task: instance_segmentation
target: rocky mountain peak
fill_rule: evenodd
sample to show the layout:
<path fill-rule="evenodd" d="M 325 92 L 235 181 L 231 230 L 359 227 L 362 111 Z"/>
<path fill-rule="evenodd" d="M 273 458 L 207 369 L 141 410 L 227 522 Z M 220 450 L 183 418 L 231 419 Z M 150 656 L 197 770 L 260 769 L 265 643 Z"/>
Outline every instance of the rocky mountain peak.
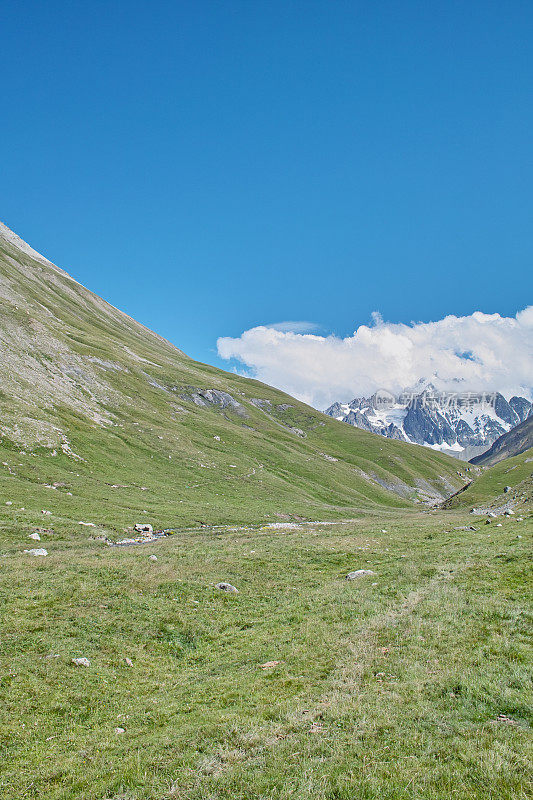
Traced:
<path fill-rule="evenodd" d="M 496 439 L 533 414 L 531 401 L 524 397 L 513 396 L 509 401 L 499 392 L 446 391 L 438 390 L 432 380 L 422 379 L 414 387 L 404 390 L 397 396 L 383 389 L 378 390 L 370 398 L 358 397 L 349 403 L 335 403 L 327 409 L 325 413 L 339 420 L 389 438 L 399 439 L 444 451 L 466 460 L 488 450 Z"/>

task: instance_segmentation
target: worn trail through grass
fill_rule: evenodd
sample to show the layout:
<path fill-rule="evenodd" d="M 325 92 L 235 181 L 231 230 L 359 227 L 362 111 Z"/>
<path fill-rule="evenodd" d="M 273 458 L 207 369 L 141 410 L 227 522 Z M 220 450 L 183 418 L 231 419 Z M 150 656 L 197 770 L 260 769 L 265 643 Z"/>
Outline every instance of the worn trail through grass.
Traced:
<path fill-rule="evenodd" d="M 531 522 L 506 519 L 500 528 L 457 529 L 470 519 L 462 512 L 418 513 L 367 516 L 349 523 L 288 529 L 183 532 L 143 547 L 111 548 L 87 538 L 49 544 L 50 555 L 40 562 L 12 549 L 2 563 L 2 789 L 7 798 L 166 800 L 172 798 L 344 799 L 527 798 L 530 791 L 527 757 L 531 740 L 531 663 L 530 590 Z M 226 595 L 213 587 L 222 579 L 238 586 L 239 595 Z M 344 579 L 348 571 L 361 568 L 375 572 L 353 582 Z M 73 657 L 88 657 L 90 668 L 72 666 Z"/>

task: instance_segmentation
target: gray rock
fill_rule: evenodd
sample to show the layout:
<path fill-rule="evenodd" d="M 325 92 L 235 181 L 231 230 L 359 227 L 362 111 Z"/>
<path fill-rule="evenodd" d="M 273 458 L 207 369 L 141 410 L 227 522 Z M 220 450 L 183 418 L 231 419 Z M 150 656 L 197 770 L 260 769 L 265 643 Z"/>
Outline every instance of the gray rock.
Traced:
<path fill-rule="evenodd" d="M 264 399 L 256 398 L 252 398 L 250 401 L 253 405 L 264 410 L 266 409 L 270 409 L 272 405 L 271 401 Z"/>
<path fill-rule="evenodd" d="M 156 555 L 153 554 L 149 556 L 149 560 L 154 561 L 154 562 L 158 560 Z"/>
<path fill-rule="evenodd" d="M 514 396 L 509 400 L 509 404 L 522 422 L 530 415 L 533 408 L 533 404 L 525 398 L 521 397 Z"/>
<path fill-rule="evenodd" d="M 516 426 L 521 421 L 519 415 L 501 394 L 497 392 L 494 404 L 494 409 L 498 417 L 512 426 Z"/>
<path fill-rule="evenodd" d="M 511 491 L 511 488 L 513 487 L 509 486 L 505 486 L 504 489 L 504 493 L 509 493 L 507 492 Z"/>
<path fill-rule="evenodd" d="M 77 666 L 84 667 L 90 667 L 90 660 L 85 657 L 79 657 L 77 658 L 73 658 L 71 662 Z"/>
<path fill-rule="evenodd" d="M 293 433 L 302 438 L 306 438 L 307 434 L 301 429 L 296 427 L 289 427 L 289 430 Z"/>
<path fill-rule="evenodd" d="M 29 534 L 28 538 L 29 538 L 35 541 L 40 541 L 41 539 L 40 535 L 38 533 L 34 532 L 34 533 Z"/>
<path fill-rule="evenodd" d="M 456 440 L 456 435 L 452 427 L 440 412 L 426 403 L 424 393 L 411 401 L 407 407 L 407 412 L 403 424 L 404 431 L 411 440 L 420 444 L 424 443 L 441 445 L 445 443 L 451 446 Z"/>
<path fill-rule="evenodd" d="M 134 526 L 134 530 L 138 532 L 153 534 L 153 528 L 151 524 L 143 523 L 136 523 Z"/>
<path fill-rule="evenodd" d="M 225 582 L 221 582 L 217 584 L 215 588 L 216 588 L 227 593 L 238 593 L 238 589 L 234 586 L 229 583 Z"/>
<path fill-rule="evenodd" d="M 353 581 L 351 580 L 356 580 L 362 577 L 370 575 L 375 575 L 376 573 L 374 571 L 365 569 L 359 569 L 351 572 L 346 575 L 346 580 Z"/>
<path fill-rule="evenodd" d="M 38 548 L 34 549 L 24 550 L 24 552 L 33 556 L 47 556 L 48 554 L 47 550 L 43 548 Z"/>

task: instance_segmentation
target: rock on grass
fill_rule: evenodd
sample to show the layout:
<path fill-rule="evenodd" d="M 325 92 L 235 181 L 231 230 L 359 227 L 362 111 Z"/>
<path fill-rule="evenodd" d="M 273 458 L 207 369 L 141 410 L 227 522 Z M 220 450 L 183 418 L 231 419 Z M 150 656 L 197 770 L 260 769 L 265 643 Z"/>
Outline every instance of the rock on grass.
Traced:
<path fill-rule="evenodd" d="M 215 588 L 225 592 L 228 593 L 238 593 L 238 589 L 234 586 L 229 583 L 225 582 L 221 582 L 217 584 Z"/>
<path fill-rule="evenodd" d="M 85 657 L 79 657 L 77 658 L 73 658 L 71 662 L 77 666 L 84 667 L 90 667 L 90 660 Z"/>
<path fill-rule="evenodd" d="M 361 569 L 350 572 L 346 576 L 346 580 L 356 580 L 362 577 L 370 575 L 375 575 L 376 573 L 371 570 Z"/>

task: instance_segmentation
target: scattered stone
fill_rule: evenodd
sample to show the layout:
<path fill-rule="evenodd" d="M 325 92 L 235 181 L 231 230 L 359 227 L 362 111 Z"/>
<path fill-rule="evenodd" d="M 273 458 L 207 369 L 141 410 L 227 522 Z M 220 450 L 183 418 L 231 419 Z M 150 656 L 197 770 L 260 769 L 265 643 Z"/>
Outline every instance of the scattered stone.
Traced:
<path fill-rule="evenodd" d="M 24 550 L 24 554 L 25 553 L 35 556 L 47 556 L 48 554 L 47 550 L 43 548 L 38 548 L 34 549 Z"/>
<path fill-rule="evenodd" d="M 268 669 L 272 668 L 280 664 L 281 662 L 276 660 L 274 661 L 270 661 L 263 663 L 265 664 L 260 665 L 260 668 L 265 670 Z"/>
<path fill-rule="evenodd" d="M 387 530 L 383 529 L 382 528 L 381 533 L 387 533 Z"/>
<path fill-rule="evenodd" d="M 261 530 L 270 529 L 296 530 L 300 530 L 301 526 L 300 524 L 292 522 L 281 522 L 277 523 L 275 522 L 273 523 L 267 523 L 266 525 L 262 526 Z"/>
<path fill-rule="evenodd" d="M 77 658 L 72 658 L 72 663 L 80 667 L 90 667 L 90 660 L 85 657 L 81 657 Z"/>
<path fill-rule="evenodd" d="M 136 523 L 134 526 L 134 530 L 138 532 L 153 534 L 153 528 L 151 524 L 145 523 Z M 142 512 L 145 513 L 147 512 Z"/>
<path fill-rule="evenodd" d="M 43 509 L 42 508 L 41 513 L 44 515 L 51 515 L 51 512 L 47 510 Z"/>
<path fill-rule="evenodd" d="M 497 523 L 496 527 L 502 527 L 502 523 Z"/>
<path fill-rule="evenodd" d="M 11 506 L 13 504 L 12 501 L 6 501 L 5 505 L 7 506 Z"/>
<path fill-rule="evenodd" d="M 156 555 L 153 554 L 149 556 L 149 560 L 153 561 L 157 561 L 158 560 Z"/>
<path fill-rule="evenodd" d="M 509 493 L 507 492 L 511 491 L 511 486 L 505 486 L 504 489 L 504 493 Z"/>
<path fill-rule="evenodd" d="M 297 427 L 293 427 L 289 426 L 288 430 L 300 437 L 302 438 L 306 438 L 307 434 L 301 429 Z"/>
<path fill-rule="evenodd" d="M 133 662 L 130 658 L 126 657 L 124 660 L 126 665 L 130 667 L 133 667 Z"/>
<path fill-rule="evenodd" d="M 29 538 L 36 541 L 40 541 L 41 539 L 40 535 L 36 532 L 34 533 L 29 534 L 28 538 Z"/>
<path fill-rule="evenodd" d="M 90 527 L 96 527 L 96 524 L 92 522 L 89 522 L 79 521 L 79 525 Z"/>
<path fill-rule="evenodd" d="M 485 521 L 485 525 L 487 525 L 491 523 L 491 521 L 492 520 L 488 519 Z"/>
<path fill-rule="evenodd" d="M 119 735 L 125 733 L 125 729 L 122 727 L 116 727 L 114 730 L 115 734 Z"/>
<path fill-rule="evenodd" d="M 360 570 L 353 571 L 347 574 L 346 580 L 355 580 L 362 577 L 369 575 L 373 575 L 377 574 L 371 570 L 362 569 L 358 569 Z"/>
<path fill-rule="evenodd" d="M 504 513 L 505 516 L 510 516 L 514 515 L 515 512 L 511 509 L 507 509 Z"/>
<path fill-rule="evenodd" d="M 217 584 L 216 585 L 215 589 L 216 588 L 227 593 L 238 593 L 238 589 L 234 586 L 226 582 L 221 582 Z"/>

